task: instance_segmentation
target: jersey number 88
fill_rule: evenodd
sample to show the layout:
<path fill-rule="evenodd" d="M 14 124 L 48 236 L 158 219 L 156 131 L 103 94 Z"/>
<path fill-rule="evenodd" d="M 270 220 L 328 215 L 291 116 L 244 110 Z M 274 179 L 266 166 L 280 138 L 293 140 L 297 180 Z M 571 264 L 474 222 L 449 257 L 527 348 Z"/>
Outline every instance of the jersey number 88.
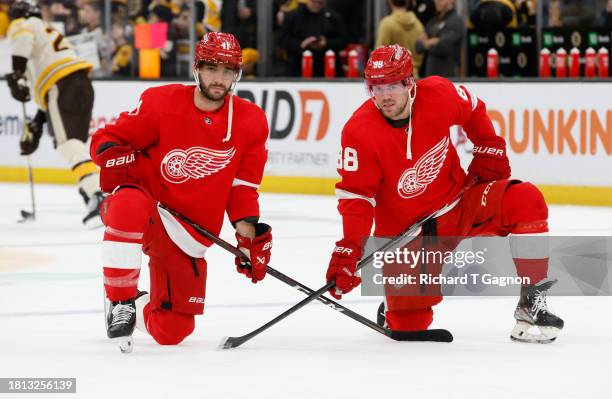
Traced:
<path fill-rule="evenodd" d="M 356 149 L 350 147 L 346 147 L 340 150 L 339 155 L 337 162 L 337 169 L 343 169 L 349 172 L 358 171 L 358 158 Z"/>

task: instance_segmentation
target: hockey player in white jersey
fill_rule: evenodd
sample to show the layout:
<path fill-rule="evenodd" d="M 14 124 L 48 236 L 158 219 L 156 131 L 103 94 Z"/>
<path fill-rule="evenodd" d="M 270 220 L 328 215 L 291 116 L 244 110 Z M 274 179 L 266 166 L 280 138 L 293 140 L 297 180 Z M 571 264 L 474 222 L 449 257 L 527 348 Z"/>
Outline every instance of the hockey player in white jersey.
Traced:
<path fill-rule="evenodd" d="M 9 15 L 11 22 L 8 29 L 8 36 L 11 43 L 13 72 L 5 76 L 13 98 L 24 103 L 30 101 L 32 94 L 35 102 L 40 109 L 28 125 L 30 135 L 26 131 L 20 141 L 21 155 L 30 155 L 37 149 L 43 130 L 44 123 L 48 122 L 49 131 L 53 138 L 54 146 L 59 155 L 67 162 L 75 176 L 79 191 L 86 203 L 87 211 L 82 223 L 91 224 L 99 220 L 99 206 L 103 198 L 99 185 L 99 173 L 88 152 L 89 128 L 93 105 L 94 93 L 89 74 L 92 68 L 91 64 L 77 56 L 68 41 L 58 32 L 41 19 L 40 9 L 34 0 L 16 0 L 10 8 Z"/>

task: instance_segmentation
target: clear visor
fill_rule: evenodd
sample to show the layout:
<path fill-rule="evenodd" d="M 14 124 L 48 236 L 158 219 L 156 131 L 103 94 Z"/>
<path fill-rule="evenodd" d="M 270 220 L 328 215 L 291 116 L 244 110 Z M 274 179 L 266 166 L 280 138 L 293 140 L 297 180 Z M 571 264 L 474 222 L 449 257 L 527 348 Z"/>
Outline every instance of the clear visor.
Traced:
<path fill-rule="evenodd" d="M 387 94 L 391 95 L 398 94 L 402 94 L 408 91 L 409 88 L 404 80 L 391 83 L 387 84 L 373 85 L 368 86 L 370 93 L 375 96 L 379 96 Z"/>

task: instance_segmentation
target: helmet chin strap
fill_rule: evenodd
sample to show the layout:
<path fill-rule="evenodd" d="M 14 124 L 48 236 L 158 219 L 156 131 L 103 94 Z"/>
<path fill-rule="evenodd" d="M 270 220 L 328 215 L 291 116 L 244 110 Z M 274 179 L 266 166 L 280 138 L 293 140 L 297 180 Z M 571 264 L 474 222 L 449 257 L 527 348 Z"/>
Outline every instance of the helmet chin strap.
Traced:
<path fill-rule="evenodd" d="M 412 126 L 412 109 L 415 98 L 416 98 L 417 86 L 416 82 L 411 78 L 412 85 L 409 89 L 408 94 L 408 102 L 407 106 L 409 106 L 409 124 L 407 130 L 406 129 L 407 139 L 406 158 L 410 160 L 412 159 L 411 145 L 412 131 L 413 131 Z"/>
<path fill-rule="evenodd" d="M 193 68 L 192 71 L 192 75 L 196 83 L 196 85 L 199 91 L 201 92 L 203 91 L 200 82 L 199 75 L 197 69 Z"/>
<path fill-rule="evenodd" d="M 238 81 L 242 78 L 242 71 L 243 70 L 239 69 L 230 87 L 229 92 L 230 96 L 229 96 L 228 119 L 228 123 L 227 128 L 226 135 L 222 142 L 227 142 L 231 139 L 231 135 L 233 120 L 233 102 L 234 90 Z M 192 71 L 192 74 L 196 83 L 198 90 L 202 93 L 203 91 L 200 80 L 198 71 L 194 68 Z"/>
<path fill-rule="evenodd" d="M 236 74 L 231 86 L 229 90 L 230 95 L 229 99 L 228 118 L 228 125 L 227 129 L 226 136 L 222 141 L 225 142 L 229 141 L 231 137 L 231 132 L 233 117 L 233 100 L 234 90 L 238 81 L 242 78 L 242 69 L 240 68 Z"/>

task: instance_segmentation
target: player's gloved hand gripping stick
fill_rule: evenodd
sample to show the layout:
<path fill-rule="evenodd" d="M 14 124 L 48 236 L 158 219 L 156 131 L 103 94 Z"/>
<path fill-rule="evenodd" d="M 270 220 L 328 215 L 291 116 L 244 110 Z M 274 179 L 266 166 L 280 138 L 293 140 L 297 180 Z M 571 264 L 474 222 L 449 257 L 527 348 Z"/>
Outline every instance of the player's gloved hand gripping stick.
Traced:
<path fill-rule="evenodd" d="M 452 342 L 453 336 L 449 331 L 442 329 L 437 329 L 418 331 L 393 331 L 383 327 L 323 295 L 327 291 L 335 286 L 335 280 L 315 291 L 269 266 L 267 270 L 269 274 L 302 292 L 308 294 L 309 296 L 274 319 L 250 333 L 240 337 L 228 337 L 223 339 L 219 347 L 225 349 L 236 347 L 247 341 L 288 316 L 315 299 L 378 332 L 392 339 L 400 341 L 427 341 Z M 182 215 L 164 206 L 160 205 L 174 215 L 192 226 L 200 233 L 215 243 L 238 257 L 243 257 L 248 261 L 247 256 L 235 247 L 192 222 Z M 396 245 L 407 237 L 415 234 L 422 225 L 440 213 L 448 204 L 419 221 L 382 247 L 377 251 L 384 251 Z M 470 187 L 476 182 L 473 178 L 453 199 L 449 204 L 455 201 Z M 359 263 L 358 269 L 369 263 L 373 258 L 373 252 Z"/>
<path fill-rule="evenodd" d="M 21 210 L 22 219 L 17 221 L 21 223 L 28 221 L 34 221 L 36 218 L 36 207 L 34 191 L 34 185 L 32 168 L 29 154 L 21 154 L 26 156 L 27 165 L 28 173 L 28 178 L 30 190 L 31 204 L 32 211 Z M 23 126 L 23 131 L 22 136 L 20 140 L 20 146 L 23 142 L 32 138 L 33 136 L 32 132 L 29 129 L 27 121 L 25 102 L 22 102 Z"/>
<path fill-rule="evenodd" d="M 260 327 L 245 335 L 238 337 L 227 337 L 220 343 L 220 348 L 225 349 L 229 349 L 239 346 L 298 310 L 314 300 L 321 298 L 324 293 L 335 287 L 335 281 L 331 281 L 316 291 L 313 291 L 308 297 Z M 458 199 L 471 187 L 476 183 L 477 179 L 473 177 L 449 202 L 428 216 L 423 218 L 405 230 L 399 235 L 360 261 L 357 266 L 357 270 L 362 268 L 373 260 L 374 252 L 384 252 L 396 246 L 408 237 L 416 235 L 422 225 L 430 220 L 435 218 L 450 205 Z M 398 333 L 408 340 L 429 340 L 445 342 L 451 342 L 453 338 L 451 333 L 443 329 L 438 330 L 425 330 L 413 332 L 400 332 L 388 330 L 391 334 Z M 410 339 L 412 333 L 424 339 Z M 430 334 L 438 339 L 427 339 Z M 330 302 L 334 302 L 328 299 L 325 299 Z M 391 336 L 384 332 L 385 335 Z M 334 306 L 342 306 L 338 304 Z"/>
<path fill-rule="evenodd" d="M 451 342 L 453 338 L 451 334 L 446 330 L 441 329 L 437 330 L 417 331 L 393 331 L 383 327 L 363 316 L 330 299 L 323 295 L 314 298 L 322 303 L 383 335 L 398 341 L 428 341 Z M 250 259 L 241 251 L 236 247 L 206 230 L 175 211 L 161 204 L 161 207 L 191 226 L 198 232 L 224 249 L 242 260 L 244 267 L 251 268 Z M 299 291 L 311 296 L 315 291 L 281 272 L 267 265 L 267 273 Z M 220 346 L 224 350 L 238 345 L 226 346 L 228 338 L 224 338 Z"/>

